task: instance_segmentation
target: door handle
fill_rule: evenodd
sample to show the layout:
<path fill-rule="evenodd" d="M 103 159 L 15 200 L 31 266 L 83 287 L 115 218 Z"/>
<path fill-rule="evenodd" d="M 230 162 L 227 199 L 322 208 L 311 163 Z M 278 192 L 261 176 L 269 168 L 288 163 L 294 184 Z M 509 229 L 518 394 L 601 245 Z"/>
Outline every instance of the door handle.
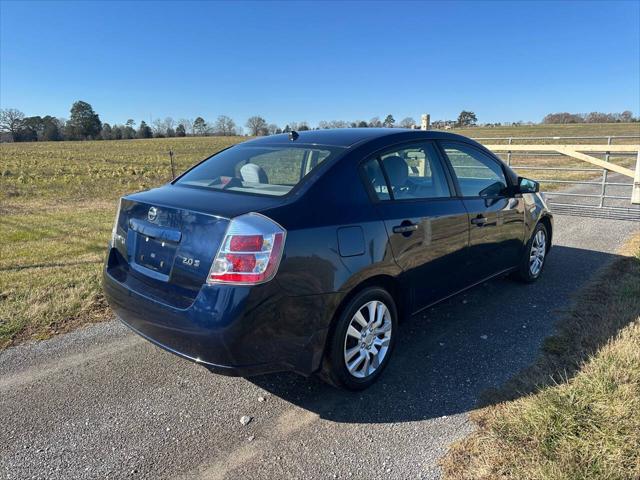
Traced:
<path fill-rule="evenodd" d="M 393 226 L 393 232 L 396 233 L 407 233 L 415 231 L 419 228 L 417 224 L 407 224 L 403 225 Z"/>
<path fill-rule="evenodd" d="M 471 223 L 478 226 L 483 226 L 487 223 L 488 219 L 482 215 L 478 215 L 478 216 L 472 219 L 471 218 Z"/>

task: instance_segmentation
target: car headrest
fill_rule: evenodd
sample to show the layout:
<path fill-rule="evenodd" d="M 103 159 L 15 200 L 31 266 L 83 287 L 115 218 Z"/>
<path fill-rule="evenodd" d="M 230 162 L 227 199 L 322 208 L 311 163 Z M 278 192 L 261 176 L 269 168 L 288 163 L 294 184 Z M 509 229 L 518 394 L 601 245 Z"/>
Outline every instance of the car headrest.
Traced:
<path fill-rule="evenodd" d="M 268 182 L 268 177 L 266 173 L 263 168 L 256 164 L 250 163 L 243 165 L 240 169 L 240 174 L 243 181 L 250 183 L 262 183 L 266 184 L 270 182 Z"/>
<path fill-rule="evenodd" d="M 377 161 L 372 162 L 368 162 L 366 166 L 367 175 L 371 182 L 374 187 L 386 187 L 386 181 L 382 172 L 378 165 Z"/>
<path fill-rule="evenodd" d="M 402 157 L 395 155 L 383 158 L 383 164 L 389 178 L 390 183 L 393 188 L 403 187 L 405 185 L 408 178 L 408 165 Z"/>

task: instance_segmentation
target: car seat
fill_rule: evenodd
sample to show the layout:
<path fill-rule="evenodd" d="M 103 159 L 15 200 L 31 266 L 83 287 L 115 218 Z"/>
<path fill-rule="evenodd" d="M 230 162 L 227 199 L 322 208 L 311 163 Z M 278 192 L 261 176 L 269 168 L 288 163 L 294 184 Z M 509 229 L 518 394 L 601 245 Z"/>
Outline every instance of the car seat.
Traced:
<path fill-rule="evenodd" d="M 256 164 L 249 163 L 242 166 L 240 170 L 240 174 L 243 181 L 250 183 L 257 183 L 268 184 L 269 182 L 268 177 L 266 173 L 263 168 Z"/>

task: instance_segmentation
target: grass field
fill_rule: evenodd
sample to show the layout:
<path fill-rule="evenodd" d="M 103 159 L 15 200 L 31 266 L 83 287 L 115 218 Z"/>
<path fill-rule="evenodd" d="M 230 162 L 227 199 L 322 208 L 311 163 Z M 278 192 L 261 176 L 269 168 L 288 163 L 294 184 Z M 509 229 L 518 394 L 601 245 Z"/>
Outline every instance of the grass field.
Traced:
<path fill-rule="evenodd" d="M 99 274 L 109 233 L 113 222 L 117 198 L 126 193 L 160 185 L 170 179 L 171 171 L 167 151 L 172 148 L 176 153 L 175 160 L 180 171 L 216 151 L 243 140 L 243 137 L 202 137 L 195 138 L 92 142 L 25 143 L 0 145 L 0 235 L 3 241 L 0 245 L 0 348 L 25 339 L 38 339 L 69 330 L 77 325 L 109 318 L 109 311 L 101 294 Z"/>
<path fill-rule="evenodd" d="M 556 334 L 546 339 L 541 355 L 533 365 L 519 374 L 499 390 L 486 395 L 488 406 L 471 415 L 478 428 L 473 434 L 453 446 L 443 463 L 446 480 L 479 480 L 500 479 L 507 480 L 640 479 L 640 349 L 640 234 L 627 245 L 625 256 L 618 259 L 578 296 L 573 307 L 557 326 Z"/>
<path fill-rule="evenodd" d="M 636 135 L 640 134 L 640 123 L 619 124 L 579 124 L 557 125 L 540 125 L 509 127 L 478 127 L 449 130 L 452 132 L 468 136 L 472 138 L 485 137 L 500 137 L 507 138 L 511 137 L 558 136 L 613 136 Z M 606 143 L 606 139 L 594 140 L 596 139 L 574 139 L 571 143 L 581 143 L 585 144 L 600 143 Z M 628 139 L 626 140 L 619 140 L 615 143 L 637 143 L 637 140 Z M 534 143 L 541 143 L 540 139 L 531 142 Z M 555 140 L 548 140 L 547 143 L 551 143 Z"/>
<path fill-rule="evenodd" d="M 0 144 L 0 234 L 3 241 L 0 245 L 0 348 L 28 339 L 44 338 L 85 323 L 109 318 L 110 314 L 100 291 L 99 272 L 114 214 L 117 199 L 123 194 L 160 185 L 171 178 L 168 150 L 173 148 L 178 172 L 211 154 L 237 142 L 244 141 L 245 137 L 197 137 L 183 138 L 97 142 L 65 142 Z M 557 135 L 620 135 L 640 133 L 640 124 L 612 124 L 607 125 L 551 126 L 462 129 L 459 133 L 474 137 Z"/>

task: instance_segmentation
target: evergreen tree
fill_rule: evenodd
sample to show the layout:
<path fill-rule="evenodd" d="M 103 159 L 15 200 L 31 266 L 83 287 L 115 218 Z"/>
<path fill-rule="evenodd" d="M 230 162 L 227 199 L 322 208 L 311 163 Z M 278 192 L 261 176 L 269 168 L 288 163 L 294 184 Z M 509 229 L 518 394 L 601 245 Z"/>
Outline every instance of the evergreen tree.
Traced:
<path fill-rule="evenodd" d="M 143 121 L 141 121 L 140 124 L 137 134 L 137 138 L 143 139 L 146 138 L 152 138 L 153 134 L 151 128 Z"/>
<path fill-rule="evenodd" d="M 102 124 L 97 113 L 95 113 L 92 107 L 89 103 L 82 101 L 77 101 L 72 106 L 70 112 L 70 118 L 67 124 L 67 129 L 69 136 L 73 139 L 96 139 L 101 132 Z"/>

